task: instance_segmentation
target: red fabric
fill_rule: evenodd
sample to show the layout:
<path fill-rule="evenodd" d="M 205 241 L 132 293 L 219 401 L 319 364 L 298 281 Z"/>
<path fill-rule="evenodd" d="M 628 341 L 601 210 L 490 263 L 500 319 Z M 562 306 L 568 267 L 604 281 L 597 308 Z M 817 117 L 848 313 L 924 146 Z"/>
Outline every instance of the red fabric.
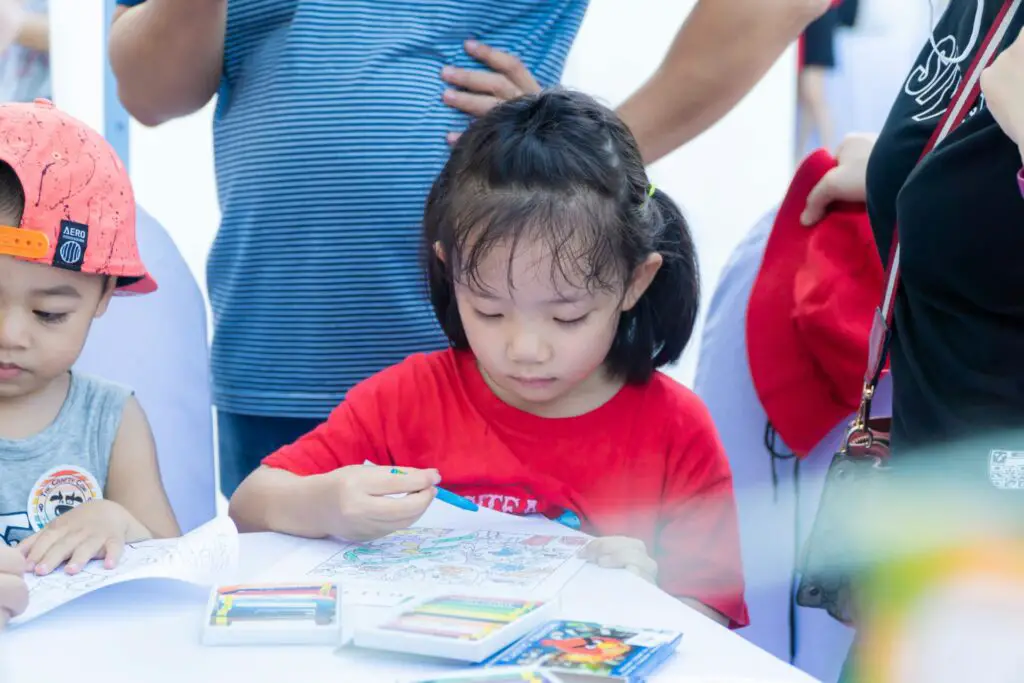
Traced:
<path fill-rule="evenodd" d="M 818 181 L 837 164 L 834 158 L 822 149 L 808 157 L 798 170 L 777 215 L 749 301 L 747 315 L 747 347 L 752 379 L 757 393 L 771 423 L 788 447 L 801 456 L 807 455 L 833 428 L 858 408 L 868 357 L 870 328 L 884 285 L 884 273 L 864 205 L 833 205 L 818 224 L 808 229 L 800 221 L 808 196 Z"/>
<path fill-rule="evenodd" d="M 658 372 L 646 386 L 627 386 L 605 405 L 580 417 L 561 419 L 538 418 L 501 402 L 486 385 L 471 353 L 450 351 L 412 357 L 356 386 L 322 426 L 265 459 L 263 464 L 307 476 L 370 460 L 378 464 L 439 469 L 443 486 L 484 506 L 515 514 L 540 513 L 553 518 L 570 508 L 581 518 L 584 531 L 598 536 L 625 535 L 643 540 L 659 566 L 659 585 L 674 596 L 694 598 L 728 616 L 734 629 L 748 624 L 731 472 L 709 413 L 694 393 Z"/>

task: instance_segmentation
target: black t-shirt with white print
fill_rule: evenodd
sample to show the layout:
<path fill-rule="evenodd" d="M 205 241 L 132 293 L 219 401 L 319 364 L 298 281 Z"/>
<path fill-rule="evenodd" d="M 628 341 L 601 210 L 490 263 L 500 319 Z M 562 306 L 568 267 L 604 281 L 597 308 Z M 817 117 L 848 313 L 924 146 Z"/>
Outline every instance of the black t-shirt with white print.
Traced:
<path fill-rule="evenodd" d="M 1023 163 L 1018 148 L 999 128 L 981 96 L 967 119 L 918 166 L 918 159 L 1003 5 L 1003 0 L 952 0 L 896 99 L 868 167 L 868 207 L 881 258 L 887 263 L 894 226 L 898 219 L 901 248 L 901 276 L 890 355 L 893 378 L 893 462 L 926 462 L 930 471 L 999 490 L 1024 489 L 1024 201 L 1015 178 Z M 1024 24 L 1024 9 L 1020 7 L 999 50 L 1012 43 Z"/>

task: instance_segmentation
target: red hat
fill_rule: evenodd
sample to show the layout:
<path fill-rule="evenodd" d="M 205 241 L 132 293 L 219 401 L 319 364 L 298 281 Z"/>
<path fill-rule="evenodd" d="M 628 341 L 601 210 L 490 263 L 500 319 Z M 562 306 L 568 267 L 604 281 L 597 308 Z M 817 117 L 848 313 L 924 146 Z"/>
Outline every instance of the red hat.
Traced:
<path fill-rule="evenodd" d="M 103 137 L 80 121 L 57 109 L 48 100 L 37 100 L 33 103 L 0 103 L 0 160 L 13 167 L 23 187 L 25 202 L 21 224 L 17 226 L 0 226 L 0 253 L 55 267 L 118 278 L 116 294 L 145 294 L 156 290 L 156 283 L 148 273 L 139 256 L 136 238 L 136 204 L 127 171 L 115 152 Z"/>
<path fill-rule="evenodd" d="M 828 152 L 821 149 L 807 158 L 797 171 L 776 218 L 749 301 L 747 313 L 747 350 L 754 388 L 775 431 L 795 454 L 805 457 L 834 427 L 858 409 L 868 357 L 868 340 L 873 317 L 882 297 L 884 274 L 864 204 L 832 204 L 824 218 L 813 227 L 806 227 L 799 221 L 812 188 L 838 163 Z"/>

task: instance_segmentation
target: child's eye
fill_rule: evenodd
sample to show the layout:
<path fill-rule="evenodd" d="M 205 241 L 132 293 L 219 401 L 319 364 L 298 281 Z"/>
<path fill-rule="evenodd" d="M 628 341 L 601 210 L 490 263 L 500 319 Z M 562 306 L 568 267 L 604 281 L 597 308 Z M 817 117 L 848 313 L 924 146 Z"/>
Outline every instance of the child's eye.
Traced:
<path fill-rule="evenodd" d="M 477 310 L 475 310 L 475 314 L 479 317 L 486 320 L 495 320 L 501 318 L 502 314 L 498 313 L 490 314 Z"/>
<path fill-rule="evenodd" d="M 576 318 L 570 319 L 563 319 L 555 318 L 556 322 L 562 325 L 571 326 L 580 324 L 586 321 L 589 316 L 589 313 Z"/>
<path fill-rule="evenodd" d="M 41 322 L 49 324 L 55 324 L 60 323 L 66 320 L 69 314 L 65 312 L 56 313 L 37 310 L 33 312 Z"/>

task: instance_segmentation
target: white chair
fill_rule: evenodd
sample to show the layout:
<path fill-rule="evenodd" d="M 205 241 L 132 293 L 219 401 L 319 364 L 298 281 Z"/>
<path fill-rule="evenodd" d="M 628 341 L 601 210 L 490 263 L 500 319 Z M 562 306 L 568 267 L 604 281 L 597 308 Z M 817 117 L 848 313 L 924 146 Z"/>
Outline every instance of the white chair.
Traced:
<path fill-rule="evenodd" d="M 703 330 L 694 390 L 707 405 L 723 441 L 734 477 L 751 625 L 739 632 L 745 639 L 825 682 L 837 680 L 854 633 L 819 610 L 795 607 L 792 598 L 796 553 L 808 536 L 818 507 L 824 475 L 845 428 L 844 420 L 797 466 L 795 459 L 773 458 L 765 444 L 767 417 L 754 390 L 747 357 L 746 313 L 748 301 L 776 215 L 774 210 L 764 216 L 738 245 L 727 263 L 710 302 Z M 876 415 L 886 415 L 890 411 L 889 380 L 884 378 L 874 405 Z M 774 449 L 781 454 L 789 451 L 779 438 Z"/>
<path fill-rule="evenodd" d="M 137 233 L 141 257 L 160 287 L 156 293 L 138 297 L 116 297 L 103 317 L 95 321 L 76 369 L 133 387 L 153 429 L 163 481 L 183 534 L 216 516 L 216 476 L 214 456 L 213 418 L 209 378 L 209 352 L 205 301 L 195 279 L 170 236 L 155 219 L 139 207 L 137 221 Z"/>

